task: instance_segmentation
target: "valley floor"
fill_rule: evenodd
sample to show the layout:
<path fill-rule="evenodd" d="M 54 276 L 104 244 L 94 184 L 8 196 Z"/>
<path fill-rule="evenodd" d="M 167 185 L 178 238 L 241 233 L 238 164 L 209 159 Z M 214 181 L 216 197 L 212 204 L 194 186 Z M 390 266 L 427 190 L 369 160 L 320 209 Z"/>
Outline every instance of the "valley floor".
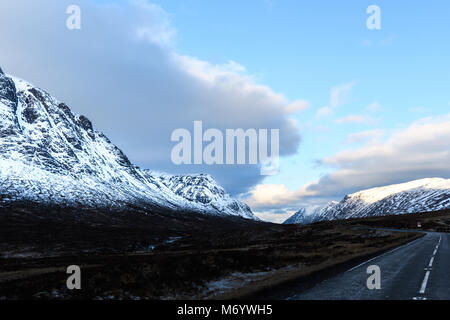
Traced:
<path fill-rule="evenodd" d="M 322 279 L 376 255 L 423 236 L 423 233 L 374 229 L 380 227 L 416 229 L 419 219 L 423 228 L 444 231 L 450 226 L 450 215 L 446 212 L 439 213 L 335 222 L 326 222 L 307 226 L 270 224 L 237 219 L 231 219 L 165 212 L 141 213 L 100 213 L 76 211 L 62 212 L 58 209 L 28 207 L 7 209 L 0 213 L 0 232 L 2 240 L 0 247 L 0 299 L 210 299 L 283 298 L 283 294 L 292 286 L 309 288 Z M 82 289 L 71 291 L 66 288 L 66 268 L 70 265 L 79 265 L 82 271 Z"/>

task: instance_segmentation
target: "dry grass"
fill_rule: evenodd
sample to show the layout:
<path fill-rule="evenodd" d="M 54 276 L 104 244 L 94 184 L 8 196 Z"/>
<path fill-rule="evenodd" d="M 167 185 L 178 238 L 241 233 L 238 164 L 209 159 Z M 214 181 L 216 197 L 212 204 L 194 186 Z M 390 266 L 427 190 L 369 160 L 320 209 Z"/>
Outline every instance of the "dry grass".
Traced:
<path fill-rule="evenodd" d="M 179 229 L 175 242 L 166 240 L 173 239 L 139 220 L 139 232 L 131 225 L 123 224 L 118 231 L 118 226 L 99 225 L 99 233 L 90 232 L 93 242 L 76 242 L 75 251 L 67 249 L 80 229 L 80 236 L 86 235 L 86 228 L 78 224 L 69 238 L 62 242 L 54 243 L 46 238 L 47 244 L 53 248 L 53 257 L 41 257 L 11 258 L 0 260 L 0 296 L 9 299 L 191 299 L 254 297 L 261 292 L 287 285 L 291 282 L 312 277 L 316 273 L 386 250 L 415 238 L 418 234 L 355 228 L 350 222 L 325 223 L 309 226 L 289 226 L 247 222 L 242 220 L 215 220 L 201 219 L 196 227 L 195 232 Z M 82 269 L 82 291 L 68 291 L 65 286 L 66 274 L 63 268 L 73 264 L 80 265 Z M 154 250 L 143 250 L 147 245 L 141 236 L 146 229 L 147 239 L 158 238 Z M 10 240 L 6 245 L 10 248 L 29 244 Z M 16 232 L 25 232 L 25 226 L 16 226 Z M 58 226 L 50 226 L 48 230 L 57 230 Z M 110 246 L 106 245 L 108 239 L 112 240 Z M 50 239 L 59 240 L 54 234 Z M 41 229 L 37 235 L 47 232 Z"/>

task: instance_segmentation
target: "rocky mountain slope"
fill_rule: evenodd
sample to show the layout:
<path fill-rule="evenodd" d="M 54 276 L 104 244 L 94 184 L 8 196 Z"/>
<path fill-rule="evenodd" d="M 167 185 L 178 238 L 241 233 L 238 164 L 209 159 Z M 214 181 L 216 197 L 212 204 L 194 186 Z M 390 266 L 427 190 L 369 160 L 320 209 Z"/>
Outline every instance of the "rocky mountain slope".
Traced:
<path fill-rule="evenodd" d="M 173 176 L 143 170 L 131 163 L 123 152 L 110 142 L 104 134 L 95 130 L 92 124 L 85 116 L 73 114 L 67 105 L 58 101 L 48 93 L 18 78 L 4 74 L 0 68 L 0 206 L 8 206 L 20 201 L 30 201 L 45 205 L 56 205 L 66 207 L 101 208 L 111 210 L 129 208 L 151 209 L 160 208 L 184 212 L 188 211 L 207 214 L 239 216 L 250 219 L 257 219 L 246 205 L 234 199 L 210 177 L 205 175 Z"/>
<path fill-rule="evenodd" d="M 307 224 L 320 221 L 349 219 L 354 218 L 360 218 L 376 216 L 406 214 L 410 213 L 429 212 L 450 209 L 450 180 L 438 178 L 425 179 L 417 180 L 406 183 L 374 188 L 347 195 L 341 202 L 332 202 L 323 207 L 315 208 L 307 210 L 303 208 L 287 220 L 286 219 L 285 224 Z"/>
<path fill-rule="evenodd" d="M 338 202 L 333 201 L 324 206 L 315 206 L 302 208 L 284 222 L 284 224 L 310 224 L 322 220 L 321 217 L 326 217 L 327 215 L 334 207 Z"/>

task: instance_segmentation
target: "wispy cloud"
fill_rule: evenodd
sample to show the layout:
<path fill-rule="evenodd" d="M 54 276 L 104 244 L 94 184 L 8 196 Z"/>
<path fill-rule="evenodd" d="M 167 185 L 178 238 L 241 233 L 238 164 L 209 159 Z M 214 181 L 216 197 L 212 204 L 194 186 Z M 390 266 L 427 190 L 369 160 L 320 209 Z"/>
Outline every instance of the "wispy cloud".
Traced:
<path fill-rule="evenodd" d="M 353 88 L 355 84 L 355 82 L 349 82 L 351 83 L 346 83 L 332 88 L 330 98 L 329 106 L 332 108 L 336 108 L 346 103 L 349 94 Z"/>
<path fill-rule="evenodd" d="M 350 83 L 345 83 L 341 85 L 336 86 L 331 89 L 329 101 L 328 105 L 323 107 L 318 110 L 316 114 L 316 118 L 320 118 L 332 115 L 335 109 L 347 103 L 349 94 L 355 85 L 355 82 L 348 82 Z"/>
<path fill-rule="evenodd" d="M 321 108 L 316 112 L 316 118 L 320 119 L 321 118 L 333 115 L 334 111 L 332 108 L 326 106 Z"/>
<path fill-rule="evenodd" d="M 381 141 L 385 135 L 385 130 L 380 129 L 377 129 L 373 130 L 368 130 L 360 132 L 349 134 L 345 142 L 346 144 L 359 143 L 371 143 L 369 144 L 377 143 Z"/>
<path fill-rule="evenodd" d="M 363 124 L 361 123 L 369 124 L 374 123 L 374 118 L 373 120 L 370 116 L 364 115 L 347 115 L 349 116 L 342 117 L 338 119 L 335 120 L 335 123 L 338 124 Z"/>
<path fill-rule="evenodd" d="M 286 111 L 288 114 L 292 114 L 304 111 L 310 108 L 310 104 L 308 101 L 302 100 L 298 100 L 293 102 L 286 107 Z"/>

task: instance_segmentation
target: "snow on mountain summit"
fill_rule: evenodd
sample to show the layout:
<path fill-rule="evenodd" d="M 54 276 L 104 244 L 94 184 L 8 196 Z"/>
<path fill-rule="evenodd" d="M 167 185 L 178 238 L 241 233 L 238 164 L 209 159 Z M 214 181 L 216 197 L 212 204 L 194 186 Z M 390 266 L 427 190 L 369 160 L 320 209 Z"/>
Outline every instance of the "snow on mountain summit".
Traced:
<path fill-rule="evenodd" d="M 301 210 L 285 221 L 285 224 L 297 223 L 304 224 L 314 223 L 319 221 L 340 220 L 354 218 L 362 218 L 376 216 L 406 214 L 410 213 L 429 212 L 450 209 L 450 179 L 434 178 L 426 178 L 405 183 L 373 188 L 361 191 L 348 195 L 340 202 L 332 202 L 322 208 L 316 209 L 313 214 L 305 215 Z"/>
<path fill-rule="evenodd" d="M 158 176 L 163 184 L 173 191 L 177 195 L 189 201 L 200 203 L 214 210 L 231 215 L 235 212 L 241 212 L 244 218 L 255 219 L 249 207 L 244 203 L 232 198 L 221 186 L 217 184 L 211 176 L 206 174 L 190 175 L 173 175 L 163 174 Z"/>
<path fill-rule="evenodd" d="M 374 188 L 362 191 L 349 195 L 349 197 L 354 198 L 358 198 L 366 203 L 371 204 L 381 200 L 394 194 L 418 188 L 431 189 L 441 190 L 450 189 L 450 180 L 439 178 L 427 178 L 409 182 L 387 186 Z"/>
<path fill-rule="evenodd" d="M 308 224 L 316 222 L 320 220 L 320 217 L 324 216 L 339 202 L 333 201 L 324 206 L 317 205 L 313 206 L 304 207 L 302 208 L 284 222 L 284 224 Z"/>
<path fill-rule="evenodd" d="M 94 128 L 90 120 L 81 115 L 73 114 L 67 105 L 58 101 L 48 93 L 20 79 L 3 73 L 0 67 L 0 205 L 7 205 L 24 200 L 53 205 L 101 208 L 112 208 L 137 207 L 145 209 L 158 208 L 180 211 L 189 211 L 209 214 L 238 216 L 251 219 L 257 219 L 246 205 L 234 199 L 210 177 L 201 175 L 171 176 L 163 174 L 153 174 L 132 164 L 123 152 L 110 142 L 106 136 Z"/>

